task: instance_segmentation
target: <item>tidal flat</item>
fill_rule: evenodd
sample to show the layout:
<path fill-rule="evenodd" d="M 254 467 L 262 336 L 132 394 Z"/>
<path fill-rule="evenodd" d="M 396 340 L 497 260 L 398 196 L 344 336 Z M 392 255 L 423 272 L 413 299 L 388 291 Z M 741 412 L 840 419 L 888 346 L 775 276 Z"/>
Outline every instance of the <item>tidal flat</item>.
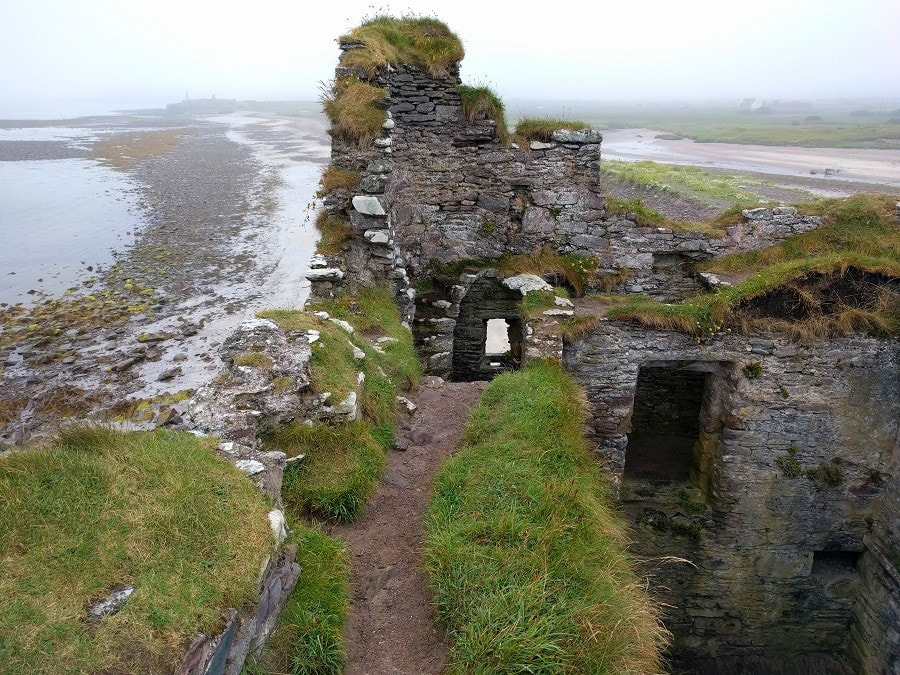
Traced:
<path fill-rule="evenodd" d="M 232 328 L 262 308 L 301 306 L 309 292 L 305 274 L 317 237 L 310 215 L 319 176 L 330 150 L 324 123 L 315 113 L 284 115 L 247 112 L 236 116 L 118 116 L 65 120 L 0 121 L 0 171 L 2 187 L 0 232 L 7 244 L 0 248 L 0 383 L 0 443 L 18 442 L 50 430 L 60 412 L 131 425 L 151 424 L 152 414 L 142 401 L 170 402 L 211 379 L 219 368 L 218 346 Z"/>

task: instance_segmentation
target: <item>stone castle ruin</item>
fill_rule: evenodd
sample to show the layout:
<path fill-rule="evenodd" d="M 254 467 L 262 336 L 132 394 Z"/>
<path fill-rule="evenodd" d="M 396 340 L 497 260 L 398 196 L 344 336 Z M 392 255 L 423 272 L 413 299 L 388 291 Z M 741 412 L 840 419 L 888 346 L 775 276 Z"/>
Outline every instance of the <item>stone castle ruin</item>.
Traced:
<path fill-rule="evenodd" d="M 505 131 L 487 114 L 465 108 L 457 63 L 437 73 L 412 65 L 393 65 L 374 71 L 340 65 L 335 82 L 360 82 L 384 92 L 374 106 L 384 114 L 380 133 L 369 143 L 333 135 L 332 169 L 358 174 L 358 183 L 325 190 L 325 214 L 343 223 L 347 235 L 337 248 L 315 258 L 310 276 L 314 295 L 329 297 L 355 285 L 392 284 L 429 373 L 457 380 L 483 379 L 536 358 L 558 358 L 586 390 L 591 416 L 586 427 L 597 456 L 617 486 L 621 509 L 633 525 L 634 551 L 645 563 L 652 593 L 668 605 L 665 622 L 674 635 L 671 657 L 675 666 L 696 672 L 796 672 L 900 672 L 900 490 L 897 483 L 899 399 L 897 339 L 858 333 L 799 341 L 781 332 L 715 330 L 701 338 L 684 330 L 649 326 L 631 318 L 605 318 L 591 302 L 555 297 L 547 308 L 525 313 L 521 300 L 532 291 L 547 294 L 550 280 L 578 295 L 593 292 L 639 294 L 668 304 L 728 286 L 714 275 L 694 272 L 696 263 L 765 248 L 824 225 L 823 218 L 786 207 L 749 209 L 719 230 L 647 226 L 634 214 L 610 209 L 600 182 L 601 135 L 593 130 L 558 129 L 545 139 L 501 142 Z M 516 256 L 538 260 L 543 255 L 586 260 L 582 288 L 573 288 L 557 270 L 512 273 L 506 268 Z M 859 282 L 896 294 L 897 278 L 877 274 Z M 505 351 L 495 354 L 488 345 L 488 332 L 506 331 Z M 366 45 L 346 40 L 340 44 L 345 56 Z"/>

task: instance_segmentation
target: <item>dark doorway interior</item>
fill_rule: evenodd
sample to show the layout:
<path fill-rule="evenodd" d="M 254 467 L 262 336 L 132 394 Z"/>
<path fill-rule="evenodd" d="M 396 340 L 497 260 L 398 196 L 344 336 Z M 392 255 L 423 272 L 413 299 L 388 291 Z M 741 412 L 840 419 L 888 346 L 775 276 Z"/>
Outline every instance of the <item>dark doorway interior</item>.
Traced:
<path fill-rule="evenodd" d="M 701 416 L 708 373 L 671 367 L 640 367 L 625 462 L 624 479 L 662 483 L 688 480 L 695 462 L 694 449 L 699 439 L 701 430 Z"/>

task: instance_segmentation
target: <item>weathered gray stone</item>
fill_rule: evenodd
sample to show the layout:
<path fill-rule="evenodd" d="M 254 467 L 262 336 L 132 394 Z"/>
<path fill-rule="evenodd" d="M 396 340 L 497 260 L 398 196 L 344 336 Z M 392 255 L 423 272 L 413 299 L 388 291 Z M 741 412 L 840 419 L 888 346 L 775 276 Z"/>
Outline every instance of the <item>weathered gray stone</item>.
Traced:
<path fill-rule="evenodd" d="M 353 208 L 360 213 L 364 215 L 375 216 L 383 216 L 387 214 L 384 207 L 378 197 L 369 195 L 358 195 L 353 197 L 352 202 Z"/>

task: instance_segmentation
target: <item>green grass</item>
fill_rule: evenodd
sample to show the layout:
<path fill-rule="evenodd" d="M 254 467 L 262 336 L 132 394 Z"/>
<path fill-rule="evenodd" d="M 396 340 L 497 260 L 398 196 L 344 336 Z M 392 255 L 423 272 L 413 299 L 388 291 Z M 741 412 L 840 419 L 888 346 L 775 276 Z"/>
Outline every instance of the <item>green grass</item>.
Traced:
<path fill-rule="evenodd" d="M 739 203 L 750 204 L 763 198 L 762 194 L 751 189 L 756 186 L 762 187 L 772 185 L 770 181 L 747 174 L 713 171 L 702 167 L 662 164 L 651 161 L 642 161 L 630 162 L 610 160 L 604 160 L 601 168 L 602 172 L 641 187 L 665 191 L 671 194 L 682 196 L 704 203 L 718 205 Z"/>
<path fill-rule="evenodd" d="M 366 21 L 348 34 L 341 37 L 341 41 L 355 41 L 364 43 L 365 47 L 348 51 L 342 56 L 341 65 L 361 71 L 370 77 L 390 65 L 412 65 L 426 70 L 436 77 L 446 75 L 451 66 L 463 59 L 465 54 L 461 40 L 442 22 L 434 18 L 409 16 L 398 18 L 386 15 L 379 15 Z"/>
<path fill-rule="evenodd" d="M 474 121 L 481 115 L 495 122 L 497 135 L 501 142 L 506 143 L 509 139 L 508 124 L 505 115 L 505 107 L 502 101 L 488 86 L 478 86 L 460 85 L 458 89 L 460 96 L 463 113 L 469 121 Z"/>
<path fill-rule="evenodd" d="M 669 225 L 670 221 L 662 214 L 651 207 L 647 206 L 639 199 L 624 199 L 612 196 L 606 196 L 606 212 L 607 216 L 613 216 L 617 215 L 624 216 L 631 214 L 639 226 L 644 227 L 665 227 Z"/>
<path fill-rule="evenodd" d="M 330 134 L 335 139 L 355 144 L 364 149 L 382 134 L 382 126 L 387 118 L 386 111 L 379 105 L 388 95 L 387 90 L 375 87 L 355 77 L 338 78 L 322 95 L 322 107 L 331 123 Z"/>
<path fill-rule="evenodd" d="M 451 665 L 452 672 L 499 673 L 589 673 L 660 672 L 665 636 L 654 607 L 632 569 L 623 526 L 605 494 L 607 483 L 582 437 L 583 394 L 558 366 L 538 361 L 526 370 L 501 375 L 490 384 L 467 426 L 462 447 L 440 472 L 426 523 L 425 567 L 433 590 L 438 616 L 448 626 L 452 640 Z"/>
<path fill-rule="evenodd" d="M 0 461 L 0 624 L 0 671 L 22 673 L 127 672 L 171 672 L 198 631 L 211 634 L 220 628 L 223 609 L 252 602 L 262 561 L 274 548 L 264 498 L 243 474 L 215 455 L 209 444 L 190 435 L 166 431 L 127 434 L 99 428 L 71 428 L 46 448 L 14 453 Z M 138 587 L 119 613 L 91 625 L 85 619 L 85 606 L 130 583 Z"/>
<path fill-rule="evenodd" d="M 519 308 L 522 315 L 531 318 L 539 317 L 545 310 L 556 308 L 555 299 L 557 297 L 569 298 L 569 291 L 563 287 L 556 287 L 552 290 L 546 291 L 533 291 L 527 294 L 520 302 Z"/>
<path fill-rule="evenodd" d="M 349 611 L 349 563 L 346 546 L 339 540 L 316 529 L 302 525 L 291 524 L 295 532 L 294 541 L 298 545 L 297 562 L 301 568 L 301 575 L 281 614 L 278 624 L 266 643 L 262 653 L 253 658 L 247 667 L 247 675 L 259 675 L 271 673 L 289 673 L 293 675 L 338 675 L 343 672 L 345 657 L 341 632 Z"/>
<path fill-rule="evenodd" d="M 289 331 L 314 329 L 320 331 L 320 340 L 313 345 L 310 365 L 312 390 L 318 393 L 331 392 L 331 402 L 338 403 L 357 388 L 358 372 L 366 376 L 360 403 L 364 419 L 345 424 L 309 426 L 298 424 L 275 430 L 266 438 L 267 446 L 287 452 L 290 456 L 304 454 L 307 458 L 285 475 L 285 502 L 293 504 L 298 512 L 346 521 L 357 517 L 374 490 L 384 464 L 384 454 L 394 443 L 396 396 L 417 386 L 423 370 L 410 333 L 402 324 L 398 309 L 389 290 L 382 287 L 362 289 L 356 294 L 343 294 L 333 300 L 322 300 L 310 305 L 310 311 L 326 311 L 333 317 L 345 320 L 356 329 L 352 336 L 335 324 L 299 310 L 268 310 L 258 315 L 273 320 Z M 353 344 L 367 355 L 360 361 L 354 358 Z M 373 344 L 380 337 L 392 338 L 377 349 Z"/>
<path fill-rule="evenodd" d="M 515 128 L 514 135 L 527 141 L 535 141 L 548 142 L 552 140 L 551 136 L 554 131 L 563 130 L 581 131 L 591 128 L 585 122 L 574 120 L 553 119 L 541 118 L 526 118 L 519 121 Z"/>
<path fill-rule="evenodd" d="M 893 220 L 894 197 L 875 195 L 858 195 L 843 199 L 829 199 L 800 207 L 801 212 L 818 214 L 824 217 L 825 223 L 821 228 L 789 238 L 780 244 L 764 249 L 728 256 L 705 263 L 698 267 L 715 272 L 749 275 L 745 280 L 712 294 L 695 297 L 676 304 L 663 304 L 641 296 L 608 311 L 607 317 L 635 320 L 653 328 L 680 330 L 702 336 L 725 330 L 775 329 L 785 331 L 799 337 L 809 338 L 830 334 L 837 335 L 860 331 L 881 335 L 894 335 L 900 332 L 900 321 L 896 309 L 896 293 L 886 295 L 884 302 L 871 308 L 839 307 L 831 319 L 817 315 L 807 322 L 769 321 L 748 321 L 740 314 L 740 304 L 783 286 L 796 284 L 816 273 L 840 276 L 851 267 L 896 278 L 900 277 L 900 230 Z M 808 295 L 810 291 L 798 286 L 799 291 Z M 812 303 L 820 301 L 811 296 Z"/>
<path fill-rule="evenodd" d="M 283 451 L 290 457 L 305 454 L 305 459 L 291 463 L 285 473 L 282 493 L 286 508 L 295 518 L 311 515 L 348 522 L 359 516 L 367 500 L 374 492 L 386 461 L 384 449 L 372 432 L 372 425 L 363 420 L 338 424 L 318 424 L 313 426 L 294 424 L 276 429 L 265 438 L 266 447 Z"/>

